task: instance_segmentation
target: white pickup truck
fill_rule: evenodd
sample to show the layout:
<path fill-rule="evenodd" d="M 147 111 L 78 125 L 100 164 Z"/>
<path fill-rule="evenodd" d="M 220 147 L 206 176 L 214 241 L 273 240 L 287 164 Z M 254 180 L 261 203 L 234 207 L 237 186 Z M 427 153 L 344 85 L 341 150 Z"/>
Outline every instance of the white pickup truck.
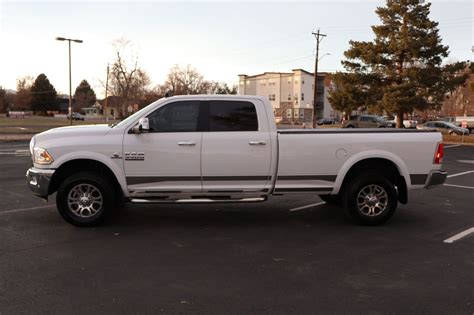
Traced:
<path fill-rule="evenodd" d="M 374 225 L 383 223 L 394 214 L 398 202 L 407 203 L 408 190 L 433 187 L 445 182 L 446 172 L 441 169 L 443 150 L 441 134 L 437 132 L 400 129 L 327 129 L 277 130 L 270 102 L 265 97 L 251 96 L 239 96 L 200 95 L 163 98 L 117 124 L 65 127 L 52 129 L 34 136 L 29 144 L 34 166 L 27 171 L 27 182 L 33 193 L 45 199 L 56 191 L 57 208 L 65 220 L 80 227 L 98 224 L 125 201 L 136 203 L 180 203 L 253 202 L 264 201 L 271 195 L 277 195 L 312 192 L 327 202 L 341 205 L 349 217 L 362 224 Z"/>

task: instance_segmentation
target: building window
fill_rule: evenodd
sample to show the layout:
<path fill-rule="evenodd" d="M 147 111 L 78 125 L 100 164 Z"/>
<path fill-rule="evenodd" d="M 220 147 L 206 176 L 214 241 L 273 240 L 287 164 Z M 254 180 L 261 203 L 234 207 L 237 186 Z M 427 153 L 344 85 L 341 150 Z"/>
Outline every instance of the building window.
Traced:
<path fill-rule="evenodd" d="M 304 98 L 304 93 L 302 93 L 301 95 L 301 99 L 303 102 Z"/>
<path fill-rule="evenodd" d="M 298 80 L 296 80 L 294 81 L 295 85 L 298 84 Z"/>
<path fill-rule="evenodd" d="M 275 101 L 275 94 L 270 94 L 269 97 L 270 102 L 271 101 Z"/>
<path fill-rule="evenodd" d="M 300 118 L 304 118 L 304 109 L 300 109 Z"/>
<path fill-rule="evenodd" d="M 287 109 L 287 118 L 291 118 L 292 116 L 292 109 Z"/>
<path fill-rule="evenodd" d="M 301 84 L 304 84 L 305 82 L 303 78 Z"/>
<path fill-rule="evenodd" d="M 291 94 L 288 94 L 288 99 L 290 102 L 292 98 Z"/>
<path fill-rule="evenodd" d="M 292 82 L 292 80 L 290 78 L 288 81 L 288 84 L 291 84 Z"/>
<path fill-rule="evenodd" d="M 269 81 L 269 86 L 274 86 L 277 84 L 272 80 Z"/>
<path fill-rule="evenodd" d="M 243 86 L 244 85 L 244 81 L 240 81 L 240 86 Z"/>
<path fill-rule="evenodd" d="M 266 80 L 262 80 L 260 83 L 261 86 L 266 86 Z"/>

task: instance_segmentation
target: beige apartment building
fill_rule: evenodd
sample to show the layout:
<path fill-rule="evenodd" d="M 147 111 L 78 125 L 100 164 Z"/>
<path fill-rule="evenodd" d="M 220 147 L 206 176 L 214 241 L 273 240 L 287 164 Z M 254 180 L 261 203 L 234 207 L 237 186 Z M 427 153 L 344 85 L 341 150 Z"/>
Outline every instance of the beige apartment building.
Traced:
<path fill-rule="evenodd" d="M 277 121 L 281 121 L 284 123 L 312 123 L 313 109 L 314 74 L 302 69 L 295 69 L 290 72 L 266 72 L 262 74 L 254 75 L 249 75 L 243 74 L 239 75 L 239 82 L 238 95 L 256 95 L 268 97 L 272 105 Z M 337 119 L 341 118 L 341 113 L 332 108 L 327 98 L 331 85 L 331 81 L 327 73 L 318 73 L 317 114 L 317 119 L 333 117 Z"/>

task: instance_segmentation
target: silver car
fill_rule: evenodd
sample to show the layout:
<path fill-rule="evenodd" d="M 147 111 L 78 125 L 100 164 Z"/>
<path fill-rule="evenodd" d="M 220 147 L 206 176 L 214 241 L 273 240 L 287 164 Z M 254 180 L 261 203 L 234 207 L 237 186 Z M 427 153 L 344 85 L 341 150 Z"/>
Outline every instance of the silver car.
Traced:
<path fill-rule="evenodd" d="M 459 127 L 449 122 L 441 121 L 431 121 L 417 126 L 416 128 L 422 130 L 434 130 L 451 135 L 469 135 L 469 130 L 464 128 Z"/>

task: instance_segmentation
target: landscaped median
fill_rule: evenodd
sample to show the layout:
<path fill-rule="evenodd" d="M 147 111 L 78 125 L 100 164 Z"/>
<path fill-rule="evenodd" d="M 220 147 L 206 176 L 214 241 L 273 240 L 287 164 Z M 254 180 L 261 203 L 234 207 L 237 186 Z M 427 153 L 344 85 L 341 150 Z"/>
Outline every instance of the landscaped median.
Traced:
<path fill-rule="evenodd" d="M 4 142 L 13 141 L 29 141 L 33 135 L 53 128 L 69 126 L 70 122 L 65 118 L 61 118 L 38 116 L 27 116 L 23 118 L 5 117 L 0 117 L 0 141 Z M 102 119 L 87 119 L 84 121 L 73 121 L 73 125 L 102 124 L 107 123 Z M 113 122 L 112 119 L 109 123 Z"/>

